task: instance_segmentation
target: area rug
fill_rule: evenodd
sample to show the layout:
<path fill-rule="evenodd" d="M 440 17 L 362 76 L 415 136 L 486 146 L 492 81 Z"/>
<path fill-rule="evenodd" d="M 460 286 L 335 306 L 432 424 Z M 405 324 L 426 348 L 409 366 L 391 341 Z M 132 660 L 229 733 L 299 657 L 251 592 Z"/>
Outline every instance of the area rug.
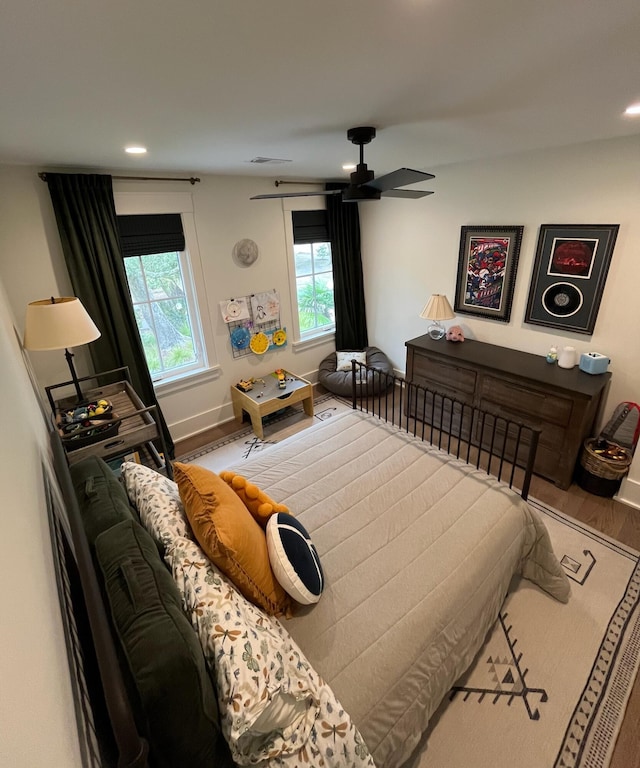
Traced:
<path fill-rule="evenodd" d="M 471 668 L 457 683 L 431 721 L 430 728 L 406 768 L 578 768 L 605 768 L 609 765 L 630 692 L 637 672 L 640 655 L 640 554 L 530 498 L 530 504 L 540 512 L 549 531 L 555 551 L 571 581 L 572 594 L 567 605 L 559 604 L 526 580 L 515 580 L 495 625 Z"/>
<path fill-rule="evenodd" d="M 194 463 L 216 472 L 224 470 L 231 466 L 236 466 L 268 450 L 290 436 L 351 409 L 351 402 L 330 395 L 324 395 L 314 400 L 314 417 L 307 417 L 301 404 L 286 407 L 280 412 L 275 413 L 263 419 L 263 438 L 256 437 L 250 424 L 227 437 L 216 441 L 202 447 L 196 451 L 179 457 L 179 461 L 186 463 Z"/>
<path fill-rule="evenodd" d="M 406 768 L 608 768 L 640 660 L 640 554 L 531 498 L 528 502 L 542 514 L 556 553 L 571 582 L 572 594 L 567 605 L 560 604 L 525 579 L 514 579 L 498 619 L 470 669 L 453 688 L 431 720 L 430 727 Z M 300 431 L 351 408 L 348 402 L 329 396 L 316 402 L 313 420 L 293 406 L 265 425 L 264 441 L 255 436 L 250 426 L 181 460 L 194 462 L 216 471 L 236 466 Z"/>

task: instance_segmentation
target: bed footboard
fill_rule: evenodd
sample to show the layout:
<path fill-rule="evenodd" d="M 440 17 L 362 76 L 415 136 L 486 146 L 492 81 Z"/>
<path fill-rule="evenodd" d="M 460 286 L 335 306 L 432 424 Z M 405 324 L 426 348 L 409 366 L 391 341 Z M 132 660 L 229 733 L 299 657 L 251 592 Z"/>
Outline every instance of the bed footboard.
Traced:
<path fill-rule="evenodd" d="M 352 409 L 367 412 L 409 433 L 486 472 L 519 491 L 524 500 L 528 497 L 540 432 L 536 426 L 507 418 L 496 412 L 482 409 L 443 393 L 369 367 L 354 360 L 352 364 Z"/>

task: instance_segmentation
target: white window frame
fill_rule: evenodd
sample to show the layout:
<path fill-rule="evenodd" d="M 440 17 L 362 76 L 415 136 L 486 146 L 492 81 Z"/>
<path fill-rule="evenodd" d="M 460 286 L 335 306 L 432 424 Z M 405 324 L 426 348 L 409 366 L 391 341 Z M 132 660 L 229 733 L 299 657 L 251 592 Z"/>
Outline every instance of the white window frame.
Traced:
<path fill-rule="evenodd" d="M 184 389 L 219 376 L 221 372 L 216 353 L 213 330 L 208 305 L 195 225 L 192 195 L 188 193 L 128 192 L 113 191 L 117 215 L 160 214 L 177 213 L 181 214 L 185 243 L 185 251 L 180 254 L 186 295 L 192 309 L 193 322 L 198 324 L 194 330 L 194 343 L 200 346 L 199 352 L 202 356 L 202 365 L 174 373 L 161 375 L 153 378 L 154 389 L 159 394 L 167 394 Z"/>
<path fill-rule="evenodd" d="M 294 247 L 293 220 L 292 211 L 303 210 L 321 210 L 326 209 L 326 196 L 319 195 L 296 198 L 285 198 L 281 200 L 282 204 L 286 244 L 287 250 L 289 285 L 292 313 L 293 334 L 289 334 L 293 339 L 291 345 L 294 351 L 301 351 L 317 345 L 323 344 L 330 340 L 335 338 L 335 323 L 320 330 L 309 331 L 302 334 L 300 330 Z"/>

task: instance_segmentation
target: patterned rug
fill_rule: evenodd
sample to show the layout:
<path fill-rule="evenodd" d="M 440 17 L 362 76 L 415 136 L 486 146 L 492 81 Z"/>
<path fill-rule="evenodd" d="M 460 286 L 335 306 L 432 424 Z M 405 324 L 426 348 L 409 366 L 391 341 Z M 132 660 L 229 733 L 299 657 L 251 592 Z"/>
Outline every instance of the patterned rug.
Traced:
<path fill-rule="evenodd" d="M 640 554 L 530 498 L 530 504 L 539 510 L 549 531 L 555 551 L 571 581 L 572 594 L 567 606 L 554 601 L 526 580 L 515 580 L 497 621 L 471 668 L 457 683 L 432 720 L 418 751 L 405 768 L 512 768 L 604 768 L 608 767 L 637 670 L 640 654 Z"/>
<path fill-rule="evenodd" d="M 531 498 L 529 503 L 541 513 L 549 532 L 557 555 L 571 580 L 572 594 L 567 605 L 556 602 L 526 580 L 515 579 L 497 621 L 470 669 L 457 683 L 430 722 L 430 727 L 406 768 L 608 768 L 638 667 L 640 656 L 640 554 Z M 265 439 L 256 438 L 250 426 L 193 454 L 181 458 L 217 471 L 242 463 L 302 429 L 309 428 L 350 408 L 349 403 L 328 395 L 316 401 L 314 418 L 306 417 L 300 406 L 291 406 L 264 423 Z"/>

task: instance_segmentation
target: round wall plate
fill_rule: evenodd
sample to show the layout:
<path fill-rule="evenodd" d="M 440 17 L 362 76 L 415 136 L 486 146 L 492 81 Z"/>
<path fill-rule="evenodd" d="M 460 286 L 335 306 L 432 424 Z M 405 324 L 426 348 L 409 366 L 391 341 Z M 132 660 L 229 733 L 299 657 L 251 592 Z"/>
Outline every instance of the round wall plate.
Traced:
<path fill-rule="evenodd" d="M 239 304 L 235 301 L 229 301 L 227 305 L 227 315 L 231 318 L 238 318 L 242 311 L 242 309 Z"/>
<path fill-rule="evenodd" d="M 287 337 L 285 329 L 279 329 L 274 332 L 272 338 L 273 342 L 275 346 L 281 346 L 285 344 Z"/>
<path fill-rule="evenodd" d="M 269 340 L 266 334 L 262 332 L 258 332 L 251 337 L 250 344 L 250 349 L 256 354 L 264 354 L 269 347 Z"/>
<path fill-rule="evenodd" d="M 252 239 L 241 239 L 233 246 L 232 257 L 235 264 L 241 267 L 249 267 L 257 260 L 259 253 L 257 244 Z"/>
<path fill-rule="evenodd" d="M 235 349 L 240 350 L 246 349 L 249 345 L 251 340 L 251 335 L 248 329 L 242 326 L 239 326 L 230 335 L 232 345 Z"/>

